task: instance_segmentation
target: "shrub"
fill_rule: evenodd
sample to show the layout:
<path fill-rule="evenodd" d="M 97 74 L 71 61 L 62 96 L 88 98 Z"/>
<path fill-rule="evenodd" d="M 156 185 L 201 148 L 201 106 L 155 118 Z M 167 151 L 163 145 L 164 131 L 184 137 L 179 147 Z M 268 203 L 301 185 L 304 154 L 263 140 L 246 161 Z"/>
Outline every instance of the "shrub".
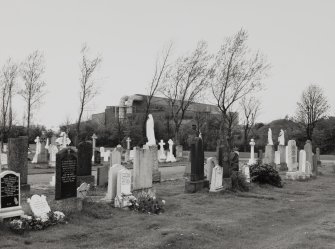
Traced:
<path fill-rule="evenodd" d="M 237 171 L 233 171 L 231 175 L 232 185 L 232 191 L 240 191 L 245 192 L 249 191 L 249 187 L 245 177 L 242 173 Z"/>
<path fill-rule="evenodd" d="M 267 164 L 262 164 L 259 162 L 255 164 L 250 166 L 250 173 L 251 181 L 260 183 L 261 184 L 269 184 L 280 188 L 283 186 L 281 181 L 281 177 L 279 175 L 278 171 L 275 170 L 271 165 Z"/>
<path fill-rule="evenodd" d="M 132 199 L 130 200 L 131 206 L 129 207 L 132 211 L 133 210 L 144 213 L 153 214 L 160 214 L 158 213 L 164 212 L 164 208 L 165 202 L 164 200 L 160 201 L 156 199 L 156 198 L 149 195 L 141 195 L 137 198 Z"/>

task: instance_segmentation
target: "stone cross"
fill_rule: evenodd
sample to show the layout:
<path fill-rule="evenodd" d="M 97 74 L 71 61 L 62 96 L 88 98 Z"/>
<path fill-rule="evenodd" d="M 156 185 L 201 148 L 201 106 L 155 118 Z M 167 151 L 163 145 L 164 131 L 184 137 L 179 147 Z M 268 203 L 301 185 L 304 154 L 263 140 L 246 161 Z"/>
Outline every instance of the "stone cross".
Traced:
<path fill-rule="evenodd" d="M 161 139 L 159 144 L 160 146 L 160 150 L 164 152 L 164 148 L 165 142 L 162 140 Z"/>
<path fill-rule="evenodd" d="M 95 133 L 94 135 L 93 133 L 92 138 L 92 151 L 93 149 L 92 158 L 92 162 L 94 162 L 94 153 L 95 155 L 94 151 L 95 153 L 96 143 L 96 139 L 98 138 Z"/>
<path fill-rule="evenodd" d="M 249 162 L 249 164 L 254 164 L 256 161 L 254 155 L 254 150 L 255 144 L 254 139 L 251 139 L 251 142 L 249 143 L 251 147 L 251 156 Z"/>
<path fill-rule="evenodd" d="M 128 137 L 126 141 L 127 143 L 127 150 L 130 150 L 130 145 L 131 139 Z"/>

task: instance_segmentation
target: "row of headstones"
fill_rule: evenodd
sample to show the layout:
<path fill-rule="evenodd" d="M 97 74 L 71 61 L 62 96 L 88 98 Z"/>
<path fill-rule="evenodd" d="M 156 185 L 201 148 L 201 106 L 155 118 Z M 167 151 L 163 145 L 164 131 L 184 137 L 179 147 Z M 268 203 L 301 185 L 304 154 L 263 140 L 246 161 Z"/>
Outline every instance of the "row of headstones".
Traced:
<path fill-rule="evenodd" d="M 317 169 L 320 164 L 320 152 L 319 148 L 316 148 L 316 154 L 313 154 L 312 149 L 312 144 L 310 140 L 307 140 L 304 146 L 304 149 L 299 151 L 295 140 L 289 140 L 287 146 L 283 145 L 279 145 L 277 151 L 274 151 L 274 145 L 267 145 L 265 151 L 265 156 L 263 162 L 268 164 L 285 166 L 283 167 L 288 169 L 286 176 L 289 179 L 302 179 L 308 178 L 312 176 L 317 176 Z"/>
<path fill-rule="evenodd" d="M 239 171 L 239 156 L 237 151 L 233 152 L 229 154 L 228 146 L 224 145 L 218 146 L 217 151 L 217 159 L 212 157 L 207 159 L 207 163 L 204 167 L 204 157 L 203 142 L 201 137 L 199 137 L 194 139 L 191 145 L 190 157 L 191 165 L 190 173 L 185 174 L 188 178 L 185 183 L 185 191 L 189 193 L 193 193 L 199 191 L 205 187 L 209 187 L 211 192 L 217 192 L 223 189 L 230 188 L 231 184 L 231 179 L 230 177 L 233 171 Z"/>
<path fill-rule="evenodd" d="M 56 154 L 57 154 L 59 150 L 66 148 L 71 142 L 71 141 L 67 136 L 66 132 L 61 132 L 59 139 L 52 135 L 51 142 L 50 144 L 49 142 L 49 138 L 46 138 L 45 134 L 43 132 L 41 137 L 37 136 L 35 140 L 34 140 L 36 144 L 36 149 L 35 154 L 33 158 L 32 163 L 46 163 L 48 162 L 50 166 L 55 167 L 56 158 Z"/>

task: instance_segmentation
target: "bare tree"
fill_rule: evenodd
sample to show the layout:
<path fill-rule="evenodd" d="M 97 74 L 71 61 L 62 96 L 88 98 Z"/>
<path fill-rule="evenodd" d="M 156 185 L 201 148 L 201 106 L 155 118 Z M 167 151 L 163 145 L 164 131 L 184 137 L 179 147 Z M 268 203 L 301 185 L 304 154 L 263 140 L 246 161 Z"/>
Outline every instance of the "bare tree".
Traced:
<path fill-rule="evenodd" d="M 327 100 L 326 96 L 325 96 L 322 88 L 316 85 L 311 84 L 313 85 L 309 85 L 305 91 L 303 91 L 300 102 L 297 103 L 297 110 L 296 119 L 305 127 L 306 131 L 307 139 L 312 140 L 312 137 L 314 129 L 319 120 L 325 117 L 330 107 Z"/>
<path fill-rule="evenodd" d="M 1 122 L 1 149 L 3 148 L 4 138 L 6 133 L 10 131 L 13 122 L 12 105 L 12 97 L 14 93 L 14 89 L 16 81 L 18 74 L 18 65 L 16 64 L 9 58 L 6 63 L 3 67 L 1 73 L 0 89 L 1 99 L 1 115 L 2 113 Z"/>
<path fill-rule="evenodd" d="M 82 55 L 81 59 L 80 68 L 80 100 L 79 115 L 77 123 L 76 128 L 77 135 L 75 144 L 77 145 L 80 132 L 80 127 L 82 119 L 83 113 L 90 101 L 96 96 L 97 92 L 97 86 L 96 82 L 93 78 L 93 74 L 103 59 L 99 55 L 93 58 L 88 58 L 88 48 L 85 44 L 81 50 L 81 55 Z"/>
<path fill-rule="evenodd" d="M 241 107 L 243 115 L 243 120 L 244 140 L 244 151 L 247 151 L 250 133 L 255 124 L 257 116 L 258 116 L 260 108 L 260 101 L 256 99 L 256 98 L 252 96 L 253 97 L 244 97 L 241 101 Z"/>
<path fill-rule="evenodd" d="M 166 74 L 167 69 L 169 66 L 168 62 L 170 55 L 172 46 L 171 42 L 168 47 L 161 54 L 157 56 L 155 66 L 153 77 L 149 85 L 148 91 L 148 95 L 146 96 L 145 109 L 145 114 L 143 122 L 143 135 L 145 138 L 145 134 L 146 130 L 145 127 L 148 115 L 150 111 L 151 103 L 152 105 L 152 100 L 154 96 L 159 90 Z"/>
<path fill-rule="evenodd" d="M 208 66 L 209 61 L 211 57 L 207 51 L 207 44 L 201 40 L 191 55 L 185 56 L 178 58 L 174 65 L 169 68 L 164 84 L 162 87 L 161 93 L 167 98 L 172 120 L 173 120 L 175 133 L 175 140 L 176 144 L 179 144 L 179 131 L 186 112 L 191 105 L 195 102 L 202 92 L 208 85 L 209 77 L 211 72 Z"/>
<path fill-rule="evenodd" d="M 261 81 L 265 75 L 269 66 L 266 62 L 265 58 L 258 52 L 252 54 L 248 48 L 247 43 L 248 36 L 247 32 L 242 29 L 232 37 L 227 37 L 216 55 L 213 70 L 214 68 L 213 80 L 211 86 L 213 95 L 216 103 L 222 115 L 224 122 L 222 122 L 220 141 L 221 142 L 232 139 L 227 138 L 227 126 L 228 114 L 231 107 L 245 96 L 262 89 L 262 85 Z"/>
<path fill-rule="evenodd" d="M 27 121 L 27 135 L 29 138 L 29 130 L 31 122 L 32 111 L 37 107 L 45 93 L 44 87 L 45 89 L 46 84 L 41 78 L 45 69 L 44 54 L 36 50 L 26 58 L 21 67 L 21 73 L 24 83 L 24 88 L 19 91 L 19 93 L 25 101 L 27 105 L 27 115 L 26 113 Z"/>

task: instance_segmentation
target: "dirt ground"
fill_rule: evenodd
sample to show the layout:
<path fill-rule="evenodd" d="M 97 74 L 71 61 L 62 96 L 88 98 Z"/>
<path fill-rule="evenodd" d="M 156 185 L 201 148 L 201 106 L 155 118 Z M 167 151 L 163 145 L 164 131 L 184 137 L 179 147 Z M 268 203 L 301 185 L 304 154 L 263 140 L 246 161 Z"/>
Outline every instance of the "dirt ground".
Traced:
<path fill-rule="evenodd" d="M 0 248 L 138 248 L 148 249 L 179 248 L 197 248 L 202 249 L 211 248 L 246 248 L 250 249 L 271 248 L 335 248 L 335 176 L 332 165 L 320 168 L 321 175 L 316 179 L 303 182 L 285 182 L 284 188 L 280 189 L 269 186 L 252 185 L 251 191 L 247 193 L 236 193 L 210 194 L 206 191 L 194 194 L 184 194 L 184 180 L 166 182 L 159 184 L 155 184 L 157 195 L 166 201 L 165 213 L 158 215 L 141 214 L 130 211 L 114 209 L 108 204 L 86 203 L 82 212 L 68 214 L 68 223 L 51 227 L 43 231 L 34 231 L 19 235 L 14 234 L 2 226 L 0 230 Z M 38 193 L 43 193 L 47 195 L 49 201 L 53 199 L 52 190 L 32 190 Z"/>

